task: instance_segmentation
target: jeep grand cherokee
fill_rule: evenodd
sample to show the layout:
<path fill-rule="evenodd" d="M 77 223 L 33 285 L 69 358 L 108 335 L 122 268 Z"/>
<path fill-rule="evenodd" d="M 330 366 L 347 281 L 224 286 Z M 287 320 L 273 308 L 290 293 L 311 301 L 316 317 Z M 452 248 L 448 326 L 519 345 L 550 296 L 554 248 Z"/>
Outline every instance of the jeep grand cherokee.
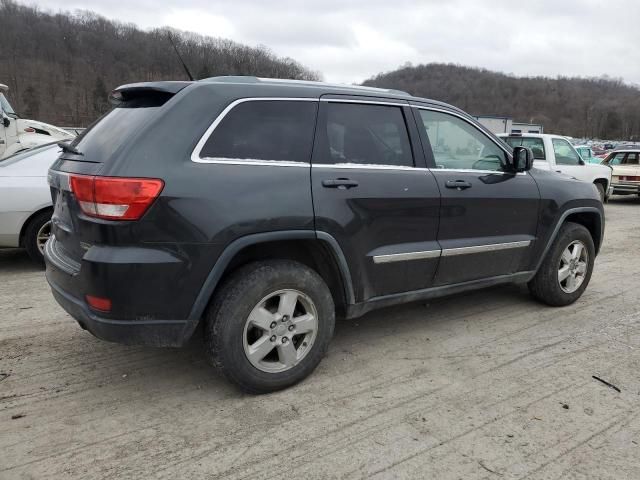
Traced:
<path fill-rule="evenodd" d="M 452 106 L 397 91 L 242 77 L 219 77 L 196 82 L 154 82 L 121 86 L 110 95 L 115 107 L 66 149 L 48 173 L 53 199 L 52 237 L 46 246 L 47 278 L 57 301 L 86 329 L 101 339 L 131 344 L 181 346 L 203 325 L 208 357 L 227 377 L 248 392 L 261 393 L 288 387 L 310 374 L 324 356 L 333 333 L 335 316 L 355 317 L 376 308 L 511 282 L 526 282 L 535 298 L 557 307 L 575 302 L 587 287 L 604 232 L 603 206 L 595 186 L 553 172 L 531 169 L 534 154 L 524 146 L 511 149 L 464 112 Z"/>

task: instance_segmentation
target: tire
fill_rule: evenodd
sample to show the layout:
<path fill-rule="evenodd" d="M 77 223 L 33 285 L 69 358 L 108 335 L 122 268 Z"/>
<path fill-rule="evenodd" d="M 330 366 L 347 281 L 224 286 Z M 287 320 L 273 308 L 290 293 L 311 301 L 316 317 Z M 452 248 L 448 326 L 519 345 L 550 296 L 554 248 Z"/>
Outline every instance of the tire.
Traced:
<path fill-rule="evenodd" d="M 530 293 L 538 300 L 551 306 L 564 306 L 574 303 L 584 292 L 590 280 L 593 269 L 595 257 L 595 249 L 592 237 L 587 229 L 578 223 L 567 222 L 561 228 L 537 273 L 528 285 Z M 564 280 L 560 281 L 560 270 L 566 267 L 571 271 L 564 256 L 566 251 L 571 252 L 571 245 L 581 244 L 586 254 L 586 259 L 582 262 L 578 261 L 573 270 L 576 274 L 576 278 L 580 275 L 581 263 L 585 264 L 581 281 L 571 285 L 569 277 Z M 564 273 L 568 273 L 565 268 Z M 572 292 L 572 287 L 576 287 Z"/>
<path fill-rule="evenodd" d="M 31 218 L 25 228 L 23 238 L 23 245 L 31 259 L 40 266 L 44 266 L 44 258 L 43 245 L 39 239 L 39 234 L 41 239 L 48 238 L 50 231 L 50 224 L 52 213 L 49 209 L 36 214 L 32 219 Z"/>
<path fill-rule="evenodd" d="M 248 264 L 233 273 L 214 296 L 205 315 L 205 339 L 206 353 L 212 365 L 221 371 L 227 379 L 247 393 L 260 394 L 281 390 L 297 383 L 312 373 L 325 354 L 334 331 L 335 311 L 333 299 L 327 285 L 315 271 L 300 263 L 286 260 L 270 260 Z M 298 333 L 310 328 L 314 315 L 316 319 L 315 332 Z M 262 359 L 262 355 L 271 346 L 271 350 Z"/>
<path fill-rule="evenodd" d="M 605 194 L 606 196 L 605 187 L 600 183 L 595 183 L 595 185 L 597 189 L 600 196 L 601 201 L 604 203 L 605 203 Z"/>

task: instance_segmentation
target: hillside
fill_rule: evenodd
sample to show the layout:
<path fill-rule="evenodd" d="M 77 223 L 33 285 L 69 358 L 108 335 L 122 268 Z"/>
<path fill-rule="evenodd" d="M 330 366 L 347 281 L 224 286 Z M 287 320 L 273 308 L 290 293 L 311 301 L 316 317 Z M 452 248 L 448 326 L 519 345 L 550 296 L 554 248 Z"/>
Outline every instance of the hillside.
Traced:
<path fill-rule="evenodd" d="M 54 14 L 18 4 L 10 0 L 0 0 L 0 82 L 10 86 L 9 98 L 17 112 L 23 116 L 59 125 L 86 126 L 108 108 L 107 95 L 111 89 L 124 83 L 155 80 L 184 80 L 186 75 L 168 40 L 168 29 L 142 31 L 134 25 L 113 22 L 90 12 Z M 197 78 L 219 75 L 254 75 L 258 76 L 303 79 L 316 79 L 317 74 L 308 70 L 292 59 L 278 57 L 265 48 L 253 48 L 223 39 L 216 39 L 183 32 L 173 32 L 176 43 L 193 75 Z"/>
<path fill-rule="evenodd" d="M 580 137 L 622 139 L 627 140 L 640 139 L 640 90 L 619 80 L 603 78 L 596 79 L 574 78 L 516 77 L 481 69 L 464 67 L 450 64 L 429 64 L 414 66 L 406 66 L 394 71 L 381 74 L 364 82 L 364 85 L 405 90 L 412 94 L 448 102 L 476 115 L 496 115 L 511 116 L 517 121 L 543 124 L 546 132 Z"/>

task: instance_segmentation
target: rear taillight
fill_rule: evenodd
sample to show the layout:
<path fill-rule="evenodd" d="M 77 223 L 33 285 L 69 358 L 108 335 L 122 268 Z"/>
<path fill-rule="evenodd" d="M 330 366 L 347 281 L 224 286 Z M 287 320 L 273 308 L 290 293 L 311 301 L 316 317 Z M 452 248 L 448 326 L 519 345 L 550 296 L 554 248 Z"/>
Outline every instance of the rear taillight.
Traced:
<path fill-rule="evenodd" d="M 640 181 L 640 176 L 630 176 L 626 175 L 628 176 L 620 176 L 617 178 L 621 181 Z"/>
<path fill-rule="evenodd" d="M 80 207 L 85 214 L 92 217 L 114 220 L 139 220 L 163 189 L 164 183 L 161 179 L 110 177 L 75 175 L 70 175 L 70 187 L 78 202 Z"/>

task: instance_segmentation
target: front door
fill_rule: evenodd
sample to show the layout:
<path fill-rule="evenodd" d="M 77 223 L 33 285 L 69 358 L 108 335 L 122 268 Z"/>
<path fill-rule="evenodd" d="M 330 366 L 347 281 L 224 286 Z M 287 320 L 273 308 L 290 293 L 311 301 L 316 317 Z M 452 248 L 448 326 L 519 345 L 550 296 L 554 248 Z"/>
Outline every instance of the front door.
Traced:
<path fill-rule="evenodd" d="M 316 229 L 334 237 L 342 249 L 350 269 L 357 301 L 424 288 L 432 285 L 440 251 L 437 241 L 439 206 L 439 192 L 433 175 L 426 169 L 414 119 L 406 102 L 372 102 L 360 97 L 323 97 L 320 106 L 312 164 L 312 187 Z"/>
<path fill-rule="evenodd" d="M 586 172 L 586 165 L 572 145 L 566 140 L 559 138 L 552 138 L 551 141 L 554 152 L 556 165 L 556 171 L 583 180 Z"/>
<path fill-rule="evenodd" d="M 504 171 L 506 150 L 462 114 L 442 110 L 418 107 L 414 109 L 416 120 L 422 134 L 427 157 L 442 194 L 440 223 L 438 238 L 442 253 L 434 284 L 439 285 L 458 283 L 514 273 L 527 269 L 536 235 L 539 203 L 539 192 L 534 179 L 527 173 L 508 173 Z"/>

